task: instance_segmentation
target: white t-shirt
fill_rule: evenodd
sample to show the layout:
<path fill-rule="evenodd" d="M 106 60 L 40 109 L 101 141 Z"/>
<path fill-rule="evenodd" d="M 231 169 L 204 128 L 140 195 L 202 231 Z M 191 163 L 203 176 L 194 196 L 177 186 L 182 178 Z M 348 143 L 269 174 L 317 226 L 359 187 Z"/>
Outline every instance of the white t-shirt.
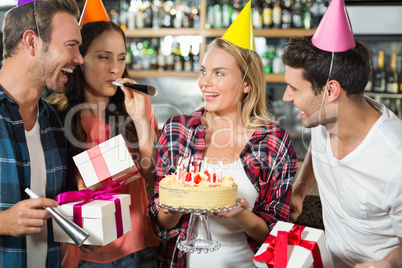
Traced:
<path fill-rule="evenodd" d="M 367 98 L 368 102 L 383 114 L 373 126 L 365 138 L 358 147 L 341 160 L 337 160 L 334 156 L 331 147 L 329 134 L 324 126 L 320 126 L 312 129 L 312 157 L 314 172 L 318 186 L 323 209 L 323 217 L 328 248 L 335 267 L 352 267 L 357 263 L 382 259 L 391 251 L 400 245 L 398 237 L 402 237 L 402 122 L 383 105 Z"/>
<path fill-rule="evenodd" d="M 44 155 L 40 137 L 40 128 L 38 120 L 37 120 L 33 128 L 29 131 L 25 131 L 25 134 L 30 157 L 31 169 L 31 178 L 30 189 L 40 197 L 46 197 L 46 169 Z M 42 267 L 46 267 L 47 251 L 47 226 L 45 225 L 41 233 L 26 236 L 27 252 L 27 267 L 37 268 Z"/>
<path fill-rule="evenodd" d="M 188 253 L 188 266 L 191 268 L 198 267 L 202 268 L 207 267 L 218 267 L 223 268 L 228 267 L 245 268 L 254 267 L 253 261 L 249 259 L 255 255 L 247 243 L 246 236 L 243 230 L 236 222 L 233 218 L 209 217 L 211 235 L 212 239 L 221 243 L 221 248 L 217 251 L 206 253 Z M 251 211 L 259 194 L 248 178 L 245 172 L 240 159 L 224 166 L 222 168 L 224 176 L 232 176 L 235 182 L 238 186 L 238 198 L 244 198 L 250 203 L 250 209 Z M 214 169 L 218 170 L 219 166 L 202 161 L 200 169 L 202 174 L 206 169 L 210 171 Z"/>

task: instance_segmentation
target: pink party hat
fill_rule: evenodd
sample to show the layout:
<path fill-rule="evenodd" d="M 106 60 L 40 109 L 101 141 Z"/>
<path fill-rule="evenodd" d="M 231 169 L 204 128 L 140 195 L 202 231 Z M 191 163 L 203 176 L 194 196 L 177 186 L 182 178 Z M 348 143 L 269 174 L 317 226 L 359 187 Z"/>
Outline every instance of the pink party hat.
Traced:
<path fill-rule="evenodd" d="M 83 25 L 90 22 L 101 21 L 110 21 L 110 19 L 106 10 L 101 0 L 87 0 L 83 9 L 79 25 Z"/>
<path fill-rule="evenodd" d="M 32 2 L 37 0 L 18 0 L 17 6 L 20 6 L 27 3 Z"/>
<path fill-rule="evenodd" d="M 312 38 L 312 43 L 318 48 L 325 51 L 334 52 L 339 52 L 346 51 L 354 47 L 355 47 L 355 43 L 352 28 L 347 11 L 345 5 L 344 0 L 332 0 L 328 8 L 314 34 Z"/>

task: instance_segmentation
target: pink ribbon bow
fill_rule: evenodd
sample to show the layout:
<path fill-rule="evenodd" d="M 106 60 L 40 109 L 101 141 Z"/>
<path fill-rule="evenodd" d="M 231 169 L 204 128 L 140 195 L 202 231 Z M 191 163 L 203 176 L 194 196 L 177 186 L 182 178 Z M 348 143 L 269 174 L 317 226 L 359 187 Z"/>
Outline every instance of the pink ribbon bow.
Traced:
<path fill-rule="evenodd" d="M 121 204 L 120 199 L 114 196 L 121 193 L 123 184 L 121 185 L 117 182 L 112 182 L 107 185 L 95 191 L 90 189 L 85 189 L 78 191 L 73 191 L 62 193 L 56 196 L 56 201 L 61 205 L 66 203 L 75 202 L 83 200 L 83 202 L 75 204 L 73 207 L 73 221 L 82 228 L 83 227 L 82 210 L 82 206 L 88 203 L 93 200 L 103 200 L 114 201 L 116 211 L 115 215 L 116 221 L 117 237 L 123 236 L 123 226 L 122 219 Z"/>
<path fill-rule="evenodd" d="M 286 268 L 287 264 L 287 248 L 288 244 L 300 246 L 305 248 L 311 251 L 312 253 L 314 265 L 315 268 L 323 268 L 323 265 L 319 248 L 317 242 L 313 241 L 302 240 L 301 235 L 305 227 L 295 224 L 292 229 L 288 232 L 282 231 L 278 231 L 277 236 L 269 235 L 263 243 L 269 243 L 268 247 L 265 252 L 259 255 L 251 258 L 254 260 L 261 262 L 265 262 L 271 268 Z"/>

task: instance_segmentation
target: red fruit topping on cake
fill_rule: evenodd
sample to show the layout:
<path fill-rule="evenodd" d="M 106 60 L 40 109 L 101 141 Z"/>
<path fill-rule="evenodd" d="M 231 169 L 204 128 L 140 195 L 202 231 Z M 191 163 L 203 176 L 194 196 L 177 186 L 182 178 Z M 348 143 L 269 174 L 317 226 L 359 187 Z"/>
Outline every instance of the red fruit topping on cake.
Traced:
<path fill-rule="evenodd" d="M 185 179 L 186 183 L 187 182 L 191 181 L 191 173 L 187 173 Z"/>
<path fill-rule="evenodd" d="M 210 181 L 210 175 L 208 171 L 206 170 L 205 169 L 204 174 L 208 177 L 208 181 Z"/>
<path fill-rule="evenodd" d="M 200 175 L 198 174 L 196 174 L 194 178 L 194 182 L 195 184 L 199 184 L 200 183 L 202 179 Z"/>
<path fill-rule="evenodd" d="M 216 183 L 217 182 L 216 173 L 214 173 L 213 176 L 213 183 Z"/>

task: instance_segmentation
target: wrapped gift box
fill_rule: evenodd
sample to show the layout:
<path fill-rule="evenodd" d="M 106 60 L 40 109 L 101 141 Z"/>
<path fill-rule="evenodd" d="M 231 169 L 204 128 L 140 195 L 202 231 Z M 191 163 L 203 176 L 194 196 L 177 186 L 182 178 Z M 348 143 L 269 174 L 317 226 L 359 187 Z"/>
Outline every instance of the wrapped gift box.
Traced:
<path fill-rule="evenodd" d="M 88 238 L 84 243 L 86 245 L 94 245 L 103 246 L 118 238 L 116 219 L 116 207 L 114 201 L 102 200 L 93 200 L 81 206 L 82 212 L 82 228 L 90 234 Z M 131 223 L 129 207 L 131 203 L 131 199 L 129 194 L 118 194 L 113 196 L 120 199 L 123 234 L 131 231 Z M 61 228 L 53 218 L 54 240 L 57 242 L 65 242 L 74 244 L 74 242 Z M 71 220 L 73 220 L 73 206 L 83 201 L 78 202 L 73 202 L 64 204 L 56 208 L 56 210 Z"/>
<path fill-rule="evenodd" d="M 131 155 L 121 134 L 73 157 L 73 159 L 82 177 L 87 188 L 96 189 L 113 181 L 120 182 L 126 180 L 126 183 L 131 182 L 141 177 L 138 169 L 131 156 Z"/>
<path fill-rule="evenodd" d="M 287 243 L 287 265 L 280 265 L 280 267 L 275 266 L 275 268 L 280 268 L 284 267 L 291 268 L 317 268 L 319 262 L 314 263 L 312 251 L 298 244 L 292 245 Z M 325 235 L 323 230 L 308 227 L 300 226 L 303 229 L 300 236 L 301 240 L 309 244 L 316 242 L 318 246 L 323 268 L 332 268 L 332 263 L 326 245 Z M 267 249 L 269 245 L 269 241 L 275 241 L 275 249 L 273 258 L 269 261 L 273 262 L 276 256 L 278 248 L 280 248 L 281 242 L 276 239 L 279 231 L 289 232 L 296 225 L 286 222 L 278 221 L 277 223 L 266 240 L 261 246 L 253 259 L 254 263 L 256 267 L 268 267 L 273 268 L 273 265 L 269 265 L 263 260 L 258 261 L 254 259 L 262 256 L 267 253 Z"/>

